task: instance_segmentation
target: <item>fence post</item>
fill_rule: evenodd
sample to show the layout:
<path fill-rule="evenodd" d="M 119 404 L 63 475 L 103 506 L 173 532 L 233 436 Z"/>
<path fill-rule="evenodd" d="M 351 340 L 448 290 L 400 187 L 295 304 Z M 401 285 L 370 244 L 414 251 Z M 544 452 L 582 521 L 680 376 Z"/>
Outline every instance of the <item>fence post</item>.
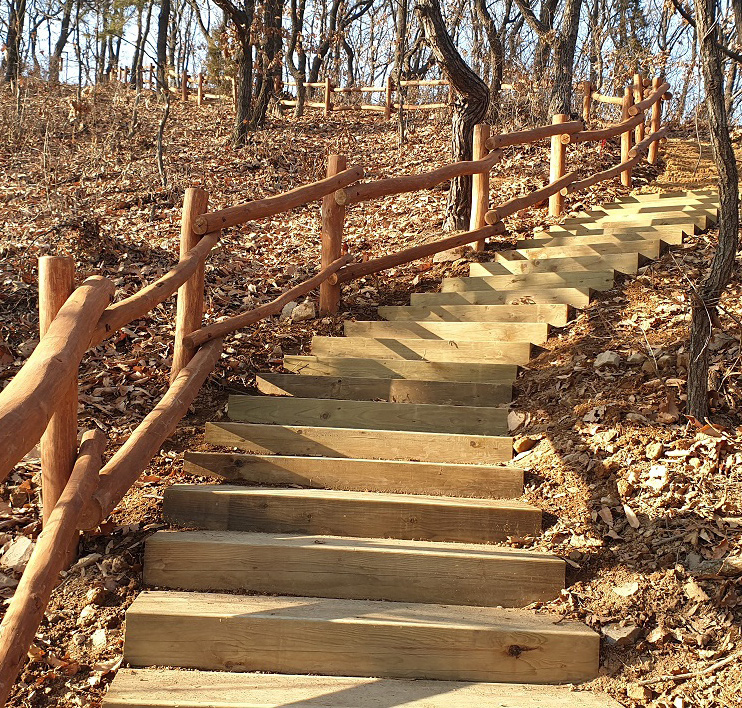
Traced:
<path fill-rule="evenodd" d="M 632 146 L 632 135 L 633 131 L 630 129 L 621 134 L 621 162 L 626 162 L 629 158 L 629 152 Z M 627 86 L 624 91 L 624 96 L 622 106 L 622 121 L 628 120 L 629 116 L 629 109 L 633 103 L 633 89 Z M 621 179 L 622 185 L 630 188 L 632 185 L 632 171 L 630 167 L 621 173 Z"/>
<path fill-rule="evenodd" d="M 199 73 L 198 77 L 197 100 L 197 105 L 200 107 L 203 103 L 203 95 L 204 77 L 203 73 Z"/>
<path fill-rule="evenodd" d="M 386 91 L 385 114 L 385 120 L 391 120 L 392 108 L 393 84 L 391 74 L 387 76 L 386 85 Z"/>
<path fill-rule="evenodd" d="M 188 75 L 186 70 L 183 70 L 181 77 L 181 96 L 183 102 L 187 102 L 188 98 Z"/>
<path fill-rule="evenodd" d="M 325 268 L 342 255 L 343 228 L 345 216 L 345 206 L 337 204 L 334 192 L 323 197 L 322 203 L 321 268 Z M 334 314 L 338 311 L 342 286 L 325 281 L 320 286 L 320 293 L 319 308 L 321 314 Z M 346 169 L 347 165 L 347 160 L 345 156 L 332 154 L 328 156 L 327 177 L 331 177 Z"/>
<path fill-rule="evenodd" d="M 77 451 L 78 380 L 76 370 L 70 378 L 69 384 L 64 393 L 55 403 L 55 410 L 41 439 L 40 450 L 42 476 L 42 504 L 43 522 L 45 526 L 68 480 L 75 462 Z M 39 329 L 42 338 L 64 303 L 74 290 L 75 263 L 73 257 L 61 256 L 44 256 L 39 259 Z"/>
<path fill-rule="evenodd" d="M 332 84 L 329 77 L 325 78 L 324 95 L 324 114 L 326 118 L 332 111 L 331 92 L 332 94 Z"/>
<path fill-rule="evenodd" d="M 204 265 L 202 262 L 197 271 L 179 288 L 177 298 L 175 339 L 171 375 L 171 382 L 192 357 L 193 353 L 183 343 L 184 337 L 199 328 L 202 322 L 204 299 Z M 187 188 L 185 195 L 181 220 L 180 255 L 181 259 L 197 244 L 201 237 L 193 232 L 192 225 L 196 218 L 207 211 L 208 193 L 200 188 Z"/>
<path fill-rule="evenodd" d="M 593 88 L 592 84 L 589 80 L 583 81 L 583 120 L 587 126 L 590 117 L 592 102 L 592 94 Z"/>
<path fill-rule="evenodd" d="M 634 76 L 634 103 L 638 103 L 642 101 L 644 97 L 644 80 L 640 73 L 636 73 Z M 643 122 L 635 127 L 635 142 L 638 143 L 644 139 L 645 133 L 645 124 Z"/>
<path fill-rule="evenodd" d="M 489 207 L 489 171 L 473 175 L 472 182 L 472 199 L 470 223 L 470 230 L 475 230 L 486 226 L 485 215 Z M 488 153 L 485 143 L 490 136 L 490 126 L 486 124 L 478 124 L 474 126 L 472 153 L 472 160 L 478 160 L 484 158 Z M 486 243 L 482 240 L 476 243 L 475 250 L 483 251 Z"/>
<path fill-rule="evenodd" d="M 550 174 L 550 182 L 554 182 L 564 176 L 564 171 L 566 152 L 566 147 L 561 140 L 561 135 L 553 135 L 551 139 Z M 563 209 L 563 202 L 564 198 L 560 191 L 549 197 L 549 216 L 561 216 Z M 567 122 L 570 117 L 566 114 L 557 114 L 552 116 L 552 124 L 559 124 Z"/>
<path fill-rule="evenodd" d="M 661 99 L 653 104 L 650 128 L 651 133 L 654 133 L 660 129 L 662 117 L 662 101 Z M 655 141 L 650 144 L 648 152 L 648 163 L 655 165 L 658 158 L 659 141 Z M 656 92 L 662 84 L 662 80 L 659 76 L 652 80 L 652 91 Z"/>

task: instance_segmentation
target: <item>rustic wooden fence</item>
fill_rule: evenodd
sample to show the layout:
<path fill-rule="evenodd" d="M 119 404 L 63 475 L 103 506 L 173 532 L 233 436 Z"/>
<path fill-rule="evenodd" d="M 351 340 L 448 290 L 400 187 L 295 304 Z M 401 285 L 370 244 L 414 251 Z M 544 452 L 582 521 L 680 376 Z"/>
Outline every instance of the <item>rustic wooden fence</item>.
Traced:
<path fill-rule="evenodd" d="M 4 704 L 34 636 L 59 575 L 74 556 L 79 530 L 96 528 L 118 504 L 183 417 L 218 360 L 224 336 L 280 312 L 285 304 L 319 287 L 321 313 L 337 312 L 343 283 L 472 242 L 482 249 L 486 239 L 504 232 L 503 218 L 549 199 L 549 214 L 561 215 L 564 195 L 621 174 L 624 184 L 630 184 L 631 170 L 647 152 L 651 163 L 657 160 L 657 146 L 667 130 L 661 126 L 661 101 L 667 98 L 668 84 L 656 79 L 645 99 L 642 83 L 635 103 L 633 87 L 622 98 L 623 121 L 601 129 L 586 130 L 583 121 L 571 121 L 564 115 L 554 116 L 552 124 L 524 131 L 491 136 L 487 124 L 475 127 L 473 160 L 449 164 L 427 173 L 362 182 L 363 167 L 347 167 L 345 157 L 330 154 L 326 178 L 282 194 L 211 212 L 207 211 L 208 194 L 200 188 L 187 189 L 183 205 L 179 261 L 168 273 L 129 297 L 111 304 L 115 284 L 105 277 L 91 277 L 74 289 L 74 262 L 68 257 L 44 256 L 39 263 L 40 342 L 22 368 L 0 394 L 0 481 L 41 440 L 43 530 L 0 627 L 0 704 Z M 103 465 L 106 437 L 100 430 L 86 431 L 78 447 L 77 434 L 78 369 L 84 353 L 178 292 L 171 383 L 165 395 L 109 460 Z M 285 212 L 322 198 L 321 264 L 317 274 L 264 305 L 203 327 L 204 263 L 226 228 Z M 463 175 L 474 176 L 470 231 L 359 263 L 342 253 L 345 210 L 353 204 L 391 195 L 422 190 Z M 489 174 L 506 146 L 528 144 L 547 138 L 551 140 L 550 183 L 540 189 L 489 209 Z M 610 169 L 579 180 L 576 171 L 565 172 L 568 145 L 589 140 L 602 140 L 620 136 L 622 141 L 621 162 Z M 650 134 L 644 138 L 644 126 L 651 108 Z"/>

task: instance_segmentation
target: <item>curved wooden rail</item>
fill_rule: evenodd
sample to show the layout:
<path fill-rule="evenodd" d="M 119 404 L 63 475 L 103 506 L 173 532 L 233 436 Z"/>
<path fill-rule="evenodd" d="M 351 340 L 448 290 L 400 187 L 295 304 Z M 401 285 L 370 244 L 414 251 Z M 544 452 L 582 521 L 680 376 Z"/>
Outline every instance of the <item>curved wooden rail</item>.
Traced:
<path fill-rule="evenodd" d="M 532 129 L 510 133 L 497 135 L 491 137 L 487 140 L 486 145 L 487 149 L 492 150 L 511 145 L 531 143 L 555 135 L 576 133 L 585 129 L 584 121 L 579 120 L 563 123 L 540 126 Z"/>
<path fill-rule="evenodd" d="M 614 177 L 638 164 L 641 159 L 641 154 L 631 159 L 618 164 L 606 170 L 579 181 L 575 181 L 570 185 L 561 189 L 561 193 L 565 196 L 572 193 L 589 187 L 600 182 Z"/>
<path fill-rule="evenodd" d="M 590 95 L 592 100 L 600 103 L 616 105 L 622 105 L 623 99 L 622 97 L 609 96 L 601 94 L 597 92 L 592 92 Z"/>
<path fill-rule="evenodd" d="M 336 175 L 274 196 L 231 207 L 215 212 L 204 214 L 194 220 L 193 231 L 200 235 L 217 231 L 253 220 L 275 215 L 308 203 L 349 185 L 363 177 L 365 170 L 361 167 L 352 167 Z"/>
<path fill-rule="evenodd" d="M 432 171 L 423 174 L 389 178 L 362 184 L 336 191 L 335 200 L 340 205 L 347 205 L 391 195 L 432 188 L 445 181 L 462 176 L 489 172 L 492 168 L 502 157 L 502 151 L 494 150 L 483 159 L 453 163 Z"/>
<path fill-rule="evenodd" d="M 38 442 L 55 410 L 57 400 L 69 389 L 71 375 L 76 371 L 88 346 L 94 328 L 114 292 L 114 284 L 106 278 L 95 276 L 88 279 L 76 289 L 61 308 L 42 339 L 21 369 L 0 394 L 0 430 L 3 434 L 0 449 L 0 481 L 4 480 L 12 469 Z"/>
<path fill-rule="evenodd" d="M 629 157 L 641 156 L 647 153 L 651 145 L 655 142 L 664 138 L 667 132 L 667 126 L 661 128 L 657 131 L 651 134 L 638 143 L 629 150 Z"/>
<path fill-rule="evenodd" d="M 616 124 L 611 125 L 606 128 L 586 131 L 581 131 L 570 135 L 566 134 L 562 135 L 561 140 L 562 144 L 573 144 L 591 141 L 606 140 L 620 135 L 634 128 L 644 121 L 644 114 L 640 114 Z"/>
<path fill-rule="evenodd" d="M 659 101 L 662 100 L 665 94 L 670 87 L 669 83 L 665 82 L 647 98 L 629 107 L 628 111 L 630 116 L 635 116 L 646 111 Z"/>
<path fill-rule="evenodd" d="M 494 224 L 500 221 L 504 218 L 524 209 L 539 203 L 551 196 L 570 184 L 576 179 L 577 171 L 573 171 L 566 174 L 561 178 L 552 182 L 546 186 L 527 195 L 514 198 L 491 210 L 486 213 L 485 219 L 488 224 Z"/>

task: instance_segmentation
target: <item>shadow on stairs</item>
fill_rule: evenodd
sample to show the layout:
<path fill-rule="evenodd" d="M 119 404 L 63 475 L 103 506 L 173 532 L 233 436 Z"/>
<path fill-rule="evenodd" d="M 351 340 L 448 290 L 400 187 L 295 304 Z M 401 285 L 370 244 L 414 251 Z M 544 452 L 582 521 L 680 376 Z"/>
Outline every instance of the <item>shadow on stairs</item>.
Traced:
<path fill-rule="evenodd" d="M 206 441 L 238 451 L 186 454 L 186 471 L 218 478 L 229 484 L 174 486 L 166 491 L 163 510 L 171 524 L 198 530 L 157 532 L 146 545 L 144 580 L 157 590 L 142 593 L 127 612 L 124 659 L 134 668 L 119 672 L 104 702 L 105 708 L 264 708 L 286 706 L 322 708 L 467 707 L 471 706 L 605 708 L 618 705 L 608 697 L 557 685 L 587 683 L 599 674 L 600 637 L 585 625 L 524 608 L 557 597 L 565 582 L 565 562 L 553 556 L 495 545 L 511 536 L 537 536 L 541 531 L 541 510 L 521 501 L 524 472 L 513 465 L 506 413 L 517 371 L 546 342 L 551 328 L 567 326 L 574 308 L 586 307 L 593 291 L 612 289 L 616 272 L 634 275 L 643 263 L 715 220 L 719 200 L 710 192 L 633 196 L 564 223 L 497 255 L 491 263 L 472 263 L 469 277 L 444 279 L 440 293 L 413 294 L 410 307 L 380 307 L 381 322 L 347 322 L 344 338 L 314 337 L 311 356 L 286 356 L 287 374 L 261 374 L 257 380 L 262 396 L 232 396 L 229 403 L 230 423 L 207 423 Z"/>

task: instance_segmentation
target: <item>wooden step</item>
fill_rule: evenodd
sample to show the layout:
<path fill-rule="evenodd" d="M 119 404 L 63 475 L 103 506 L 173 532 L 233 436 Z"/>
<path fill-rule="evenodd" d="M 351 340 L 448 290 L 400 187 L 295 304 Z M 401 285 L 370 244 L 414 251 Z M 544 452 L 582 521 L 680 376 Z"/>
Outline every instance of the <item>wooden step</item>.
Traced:
<path fill-rule="evenodd" d="M 646 239 L 609 243 L 603 243 L 587 244 L 573 241 L 569 244 L 556 244 L 547 246 L 519 247 L 514 250 L 495 252 L 495 262 L 501 263 L 507 261 L 527 259 L 527 260 L 561 258 L 574 258 L 623 254 L 639 254 L 646 259 L 657 259 L 661 254 L 661 247 L 663 243 L 658 239 L 647 240 Z"/>
<path fill-rule="evenodd" d="M 312 340 L 312 354 L 319 356 L 348 357 L 360 356 L 365 358 L 415 360 L 435 362 L 461 362 L 522 365 L 527 363 L 539 351 L 537 347 L 529 342 L 483 342 L 398 338 L 336 337 L 314 336 Z"/>
<path fill-rule="evenodd" d="M 512 383 L 492 383 L 458 382 L 379 378 L 298 375 L 266 373 L 256 376 L 257 389 L 264 394 L 319 398 L 365 400 L 374 401 L 381 400 L 398 403 L 452 405 L 496 406 L 512 402 Z"/>
<path fill-rule="evenodd" d="M 336 375 L 358 377 L 374 377 L 384 379 L 398 379 L 414 381 L 468 382 L 483 383 L 511 383 L 517 376 L 517 364 L 487 364 L 410 361 L 399 359 L 380 359 L 345 357 L 284 356 L 284 368 L 301 375 Z"/>
<path fill-rule="evenodd" d="M 143 581 L 150 586 L 206 591 L 228 591 L 335 598 L 484 606 L 522 607 L 535 602 L 547 602 L 558 597 L 564 585 L 565 562 L 555 556 L 484 545 L 443 543 L 390 539 L 210 531 L 184 532 L 160 531 L 146 540 Z"/>
<path fill-rule="evenodd" d="M 559 617 L 533 614 L 523 610 L 296 597 L 243 596 L 169 591 L 141 593 L 127 611 L 124 660 L 133 666 L 174 666 L 203 669 L 454 680 L 550 683 L 587 681 L 597 676 L 599 660 L 599 636 L 581 623 L 562 621 Z"/>
<path fill-rule="evenodd" d="M 697 209 L 703 211 L 718 211 L 720 204 L 719 199 L 688 200 L 681 198 L 674 201 L 673 200 L 617 203 L 601 206 L 603 213 L 615 214 L 620 213 L 644 214 L 658 212 L 672 212 L 691 213 Z"/>
<path fill-rule="evenodd" d="M 172 485 L 164 491 L 163 514 L 169 522 L 180 526 L 212 530 L 251 531 L 274 533 L 293 533 L 473 543 L 486 543 L 505 540 L 509 536 L 535 536 L 541 533 L 541 510 L 520 501 L 312 489 L 291 489 L 226 485 L 184 485 Z"/>
<path fill-rule="evenodd" d="M 229 396 L 228 415 L 232 420 L 245 422 L 300 426 L 341 427 L 351 421 L 356 428 L 363 429 L 411 431 L 484 435 L 502 435 L 508 432 L 507 409 L 494 407 L 455 406 L 309 398 L 257 396 Z"/>
<path fill-rule="evenodd" d="M 574 224 L 570 226 L 555 225 L 550 227 L 544 234 L 548 236 L 570 236 L 585 237 L 599 235 L 648 234 L 662 234 L 667 237 L 682 235 L 692 235 L 700 232 L 700 228 L 694 223 L 659 225 L 643 225 L 631 224 L 620 226 L 611 226 L 597 225 L 590 222 L 582 224 Z"/>
<path fill-rule="evenodd" d="M 337 428 L 284 426 L 242 423 L 206 423 L 206 442 L 236 448 L 251 453 L 347 458 L 379 459 L 490 465 L 512 460 L 512 437 L 475 436 L 440 433 L 428 433 Z"/>
<path fill-rule="evenodd" d="M 529 290 L 533 288 L 590 288 L 596 290 L 609 290 L 613 288 L 615 276 L 612 270 L 606 271 L 584 271 L 557 273 L 550 272 L 506 275 L 498 275 L 483 277 L 444 278 L 441 285 L 442 292 L 455 292 L 483 290 Z"/>
<path fill-rule="evenodd" d="M 416 307 L 447 306 L 452 305 L 500 305 L 504 304 L 513 305 L 524 303 L 535 304 L 566 304 L 576 308 L 583 308 L 589 305 L 591 297 L 591 288 L 559 287 L 550 288 L 548 286 L 543 288 L 533 287 L 525 287 L 513 290 L 489 290 L 435 293 L 411 293 L 411 306 Z"/>
<path fill-rule="evenodd" d="M 677 190 L 665 192 L 650 192 L 637 194 L 633 194 L 615 198 L 613 202 L 621 204 L 627 204 L 641 202 L 663 202 L 666 200 L 670 201 L 680 199 L 716 200 L 718 202 L 719 197 L 717 191 L 713 189 L 705 189 L 701 190 L 679 191 Z"/>
<path fill-rule="evenodd" d="M 184 457 L 184 471 L 192 475 L 215 477 L 233 481 L 244 481 L 255 485 L 288 486 L 342 490 L 489 498 L 517 498 L 523 494 L 523 470 L 512 466 L 433 463 L 405 461 L 271 455 L 256 455 L 233 453 L 211 453 L 186 451 Z"/>
<path fill-rule="evenodd" d="M 685 225 L 694 225 L 702 231 L 707 229 L 715 222 L 716 216 L 712 210 L 704 212 L 695 210 L 691 212 L 652 212 L 648 214 L 608 214 L 604 217 L 596 219 L 591 217 L 578 217 L 565 219 L 561 224 L 566 227 L 589 224 L 593 227 L 625 227 L 630 225 L 649 226 L 678 224 Z"/>
<path fill-rule="evenodd" d="M 491 305 L 385 306 L 377 308 L 379 316 L 390 321 L 430 321 L 453 322 L 542 322 L 558 327 L 564 327 L 571 317 L 570 306 L 566 304 L 534 304 L 520 305 Z"/>
<path fill-rule="evenodd" d="M 659 242 L 660 254 L 663 246 L 680 246 L 683 242 L 683 235 L 682 231 L 665 232 L 644 230 L 646 231 L 624 232 L 611 234 L 600 231 L 586 235 L 578 235 L 572 234 L 564 236 L 550 235 L 529 239 L 521 239 L 515 242 L 516 249 L 533 249 L 557 247 L 592 246 L 601 244 L 624 245 L 640 243 L 642 248 L 648 243 Z"/>
<path fill-rule="evenodd" d="M 556 273 L 561 276 L 569 272 L 581 272 L 605 271 L 611 269 L 624 274 L 636 274 L 640 266 L 647 262 L 637 253 L 626 253 L 584 256 L 578 257 L 552 257 L 546 258 L 510 260 L 504 259 L 494 263 L 470 263 L 470 276 L 475 277 L 505 275 L 509 273 L 525 274 L 548 273 Z"/>
<path fill-rule="evenodd" d="M 440 708 L 622 708 L 606 694 L 575 690 L 570 686 L 557 686 L 493 683 L 286 675 L 157 669 L 120 669 L 103 699 L 103 708 L 288 708 Z"/>
<path fill-rule="evenodd" d="M 549 337 L 549 325 L 545 323 L 531 322 L 478 322 L 474 323 L 466 322 L 420 321 L 347 321 L 344 326 L 346 337 L 369 337 L 383 339 L 406 339 L 410 338 L 433 339 L 443 339 L 449 341 L 521 342 L 529 342 L 542 345 Z"/>

